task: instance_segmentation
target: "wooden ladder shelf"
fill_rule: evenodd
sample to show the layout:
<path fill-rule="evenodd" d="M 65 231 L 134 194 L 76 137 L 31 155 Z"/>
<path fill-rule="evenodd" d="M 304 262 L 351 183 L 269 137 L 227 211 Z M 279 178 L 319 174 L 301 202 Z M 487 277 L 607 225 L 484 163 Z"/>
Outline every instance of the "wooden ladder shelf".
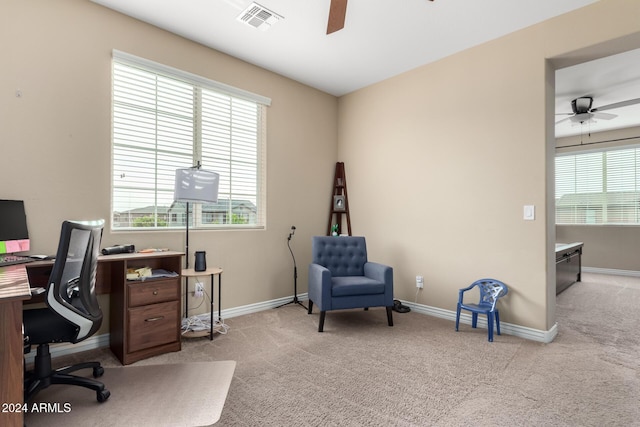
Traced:
<path fill-rule="evenodd" d="M 338 235 L 342 234 L 343 215 L 346 216 L 348 235 L 352 235 L 347 193 L 347 189 L 344 165 L 344 162 L 337 162 L 336 165 L 333 190 L 330 209 L 327 233 L 328 236 L 332 235 L 332 226 L 337 223 L 337 231 Z"/>

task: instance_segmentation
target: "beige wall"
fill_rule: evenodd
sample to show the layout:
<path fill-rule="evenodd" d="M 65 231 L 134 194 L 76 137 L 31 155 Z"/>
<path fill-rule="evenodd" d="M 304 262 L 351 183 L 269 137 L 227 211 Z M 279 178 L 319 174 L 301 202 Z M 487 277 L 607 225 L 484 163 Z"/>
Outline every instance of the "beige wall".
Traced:
<path fill-rule="evenodd" d="M 1 165 L 5 176 L 16 178 L 0 192 L 2 197 L 26 199 L 34 252 L 53 253 L 61 220 L 70 218 L 109 217 L 110 205 L 110 54 L 114 48 L 273 98 L 268 113 L 268 226 L 266 231 L 226 231 L 192 232 L 190 245 L 193 250 L 207 250 L 209 263 L 225 268 L 223 299 L 226 308 L 292 295 L 291 263 L 285 241 L 291 224 L 298 227 L 293 244 L 299 267 L 299 292 L 306 292 L 306 267 L 310 258 L 310 237 L 325 231 L 335 161 L 345 161 L 353 232 L 367 237 L 371 259 L 395 266 L 396 298 L 415 300 L 415 274 L 425 275 L 425 289 L 417 296 L 418 303 L 454 311 L 458 289 L 481 277 L 494 276 L 512 287 L 502 311 L 506 322 L 546 331 L 555 324 L 553 245 L 556 239 L 551 204 L 553 193 L 553 68 L 638 46 L 640 3 L 635 0 L 607 0 L 417 69 L 339 99 L 121 15 L 84 0 L 5 0 L 0 17 L 0 37 L 4 59 L 0 75 L 0 121 Z M 183 232 L 147 233 L 114 233 L 107 227 L 103 244 L 133 243 L 139 246 L 166 246 L 180 251 L 185 243 Z M 536 221 L 522 221 L 524 204 L 536 205 Z"/>
<path fill-rule="evenodd" d="M 350 205 L 355 234 L 367 235 L 371 258 L 395 266 L 395 297 L 413 301 L 416 295 L 415 274 L 425 276 L 425 289 L 417 296 L 417 302 L 454 311 L 458 289 L 481 277 L 496 277 L 511 286 L 501 314 L 504 321 L 540 330 L 549 330 L 555 323 L 555 290 L 553 190 L 553 71 L 557 64 L 575 62 L 597 53 L 587 48 L 632 34 L 638 48 L 640 2 L 607 0 L 460 53 L 340 98 L 339 159 L 345 162 L 349 184 Z M 523 221 L 523 205 L 536 205 L 536 221 Z M 597 52 L 621 49 L 617 42 Z M 586 49 L 581 56 L 572 55 L 578 49 Z M 421 48 L 428 49 L 430 43 L 421 43 Z"/>
<path fill-rule="evenodd" d="M 292 224 L 298 228 L 292 244 L 300 267 L 299 292 L 306 292 L 306 265 L 310 262 L 310 236 L 323 233 L 326 226 L 334 165 L 337 157 L 337 98 L 329 95 L 84 0 L 4 0 L 0 9 L 0 41 L 3 58 L 0 70 L 0 162 L 4 183 L 0 198 L 25 199 L 33 253 L 55 254 L 61 221 L 67 219 L 110 218 L 110 121 L 111 51 L 117 49 L 272 98 L 272 105 L 268 110 L 267 230 L 261 231 L 191 231 L 190 250 L 206 250 L 209 265 L 223 267 L 223 309 L 285 297 L 293 294 L 292 261 L 285 242 Z M 115 233 L 106 227 L 102 246 L 131 242 L 138 247 L 168 247 L 174 250 L 184 250 L 185 231 L 142 233 Z M 15 97 L 16 90 L 21 90 L 22 97 Z"/>
<path fill-rule="evenodd" d="M 640 227 L 632 226 L 615 226 L 581 225 L 571 226 L 563 225 L 556 227 L 556 237 L 558 242 L 584 242 L 582 263 L 586 267 L 636 271 L 640 271 Z M 604 132 L 561 138 L 557 140 L 558 152 L 570 152 L 611 147 L 621 147 L 627 145 L 640 145 L 640 127 L 635 127 Z"/>

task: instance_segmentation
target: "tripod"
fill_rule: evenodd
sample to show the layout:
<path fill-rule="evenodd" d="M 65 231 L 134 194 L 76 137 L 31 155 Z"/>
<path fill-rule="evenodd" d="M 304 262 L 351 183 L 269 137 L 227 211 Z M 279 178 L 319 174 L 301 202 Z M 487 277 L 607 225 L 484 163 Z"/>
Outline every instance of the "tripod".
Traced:
<path fill-rule="evenodd" d="M 297 293 L 297 268 L 296 264 L 295 257 L 291 248 L 290 243 L 292 238 L 295 233 L 296 227 L 292 225 L 290 234 L 287 239 L 287 245 L 291 254 L 293 260 L 294 266 L 294 292 L 293 299 L 286 303 L 280 305 L 274 308 L 279 308 L 291 304 L 297 304 L 301 306 L 306 309 L 308 309 L 298 300 Z"/>

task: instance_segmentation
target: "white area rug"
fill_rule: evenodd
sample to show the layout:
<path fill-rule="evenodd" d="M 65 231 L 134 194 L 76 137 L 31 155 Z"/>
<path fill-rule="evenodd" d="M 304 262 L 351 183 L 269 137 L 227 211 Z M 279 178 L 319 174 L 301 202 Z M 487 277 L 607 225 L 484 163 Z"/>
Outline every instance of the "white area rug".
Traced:
<path fill-rule="evenodd" d="M 44 412 L 30 412 L 25 417 L 25 423 L 28 427 L 49 426 L 157 426 L 208 426 L 217 422 L 221 415 L 236 365 L 236 361 L 218 361 L 105 368 L 105 373 L 100 379 L 111 393 L 110 399 L 103 403 L 97 402 L 95 392 L 82 387 L 61 385 L 53 385 L 37 394 L 33 402 L 28 405 L 29 409 L 42 408 Z M 50 405 L 40 405 L 45 401 Z M 87 376 L 92 373 L 87 369 Z"/>

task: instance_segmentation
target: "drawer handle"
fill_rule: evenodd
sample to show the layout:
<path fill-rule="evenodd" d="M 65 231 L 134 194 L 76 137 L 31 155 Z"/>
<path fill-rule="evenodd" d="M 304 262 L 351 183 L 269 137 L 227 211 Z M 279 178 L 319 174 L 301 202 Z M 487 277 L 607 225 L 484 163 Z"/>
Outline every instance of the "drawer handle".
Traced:
<path fill-rule="evenodd" d="M 158 316 L 156 317 L 145 319 L 145 322 L 153 322 L 158 321 L 164 319 L 164 316 Z"/>
<path fill-rule="evenodd" d="M 158 291 L 156 288 L 153 292 L 153 295 L 158 295 Z"/>

